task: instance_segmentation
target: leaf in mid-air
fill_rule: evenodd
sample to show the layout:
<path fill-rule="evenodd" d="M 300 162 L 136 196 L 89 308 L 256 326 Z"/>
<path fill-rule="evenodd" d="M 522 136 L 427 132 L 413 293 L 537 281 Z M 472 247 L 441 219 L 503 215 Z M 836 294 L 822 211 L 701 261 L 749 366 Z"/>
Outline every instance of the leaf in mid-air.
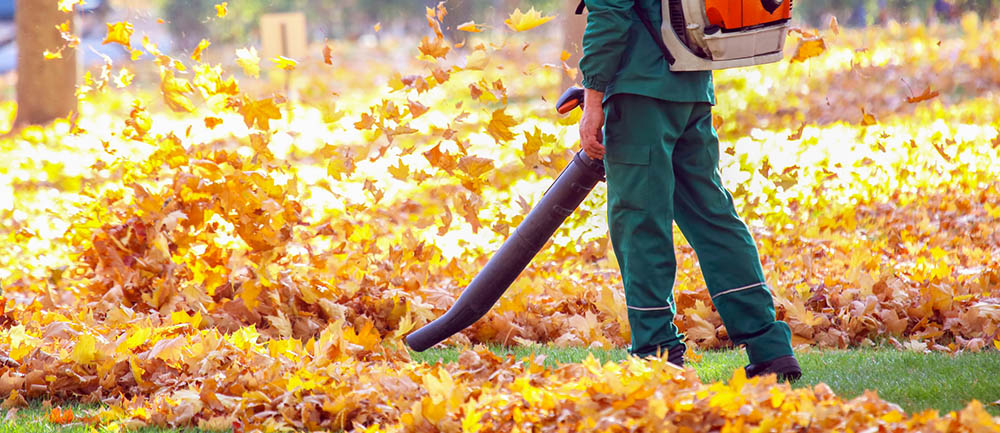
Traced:
<path fill-rule="evenodd" d="M 516 9 L 504 23 L 513 31 L 518 32 L 529 30 L 539 26 L 548 22 L 555 18 L 554 16 L 549 16 L 543 17 L 539 11 L 536 11 L 533 6 L 527 13 L 522 13 L 520 9 Z"/>

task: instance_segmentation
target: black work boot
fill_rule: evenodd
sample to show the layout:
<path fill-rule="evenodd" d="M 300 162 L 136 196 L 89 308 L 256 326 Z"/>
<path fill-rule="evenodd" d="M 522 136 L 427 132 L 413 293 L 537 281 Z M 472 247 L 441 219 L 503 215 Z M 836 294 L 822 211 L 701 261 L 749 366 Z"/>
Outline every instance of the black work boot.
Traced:
<path fill-rule="evenodd" d="M 683 344 L 679 344 L 672 347 L 668 350 L 668 356 L 667 358 L 668 362 L 672 363 L 680 367 L 684 367 L 684 354 L 686 350 L 686 346 Z"/>
<path fill-rule="evenodd" d="M 795 382 L 801 377 L 802 373 L 801 369 L 794 355 L 786 355 L 767 362 L 747 365 L 745 371 L 748 378 L 761 375 L 772 374 L 776 374 L 778 381 L 784 381 Z"/>

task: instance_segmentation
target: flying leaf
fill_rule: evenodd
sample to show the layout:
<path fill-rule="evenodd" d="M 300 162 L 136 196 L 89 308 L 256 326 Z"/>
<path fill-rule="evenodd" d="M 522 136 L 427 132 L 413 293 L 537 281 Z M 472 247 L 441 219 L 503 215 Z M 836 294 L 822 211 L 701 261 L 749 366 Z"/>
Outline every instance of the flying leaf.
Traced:
<path fill-rule="evenodd" d="M 492 159 L 471 156 L 467 156 L 459 159 L 459 168 L 473 179 L 481 176 L 495 167 Z"/>
<path fill-rule="evenodd" d="M 921 94 L 913 97 L 907 97 L 905 101 L 911 104 L 929 100 L 939 96 L 939 91 L 936 90 L 932 91 L 929 85 Z"/>
<path fill-rule="evenodd" d="M 84 4 L 85 0 L 58 0 L 58 9 L 63 12 L 73 12 L 76 5 Z"/>
<path fill-rule="evenodd" d="M 282 117 L 280 110 L 275 103 L 273 98 L 268 98 L 254 101 L 244 96 L 243 104 L 239 111 L 243 115 L 246 126 L 251 129 L 256 123 L 258 129 L 265 131 L 270 129 L 269 121 L 273 119 L 281 119 Z"/>
<path fill-rule="evenodd" d="M 228 2 L 223 2 L 215 5 L 216 13 L 217 17 L 222 18 L 226 17 L 228 13 Z"/>
<path fill-rule="evenodd" d="M 271 61 L 279 68 L 287 71 L 291 71 L 295 69 L 298 64 L 296 60 L 292 59 L 282 56 L 279 56 L 271 59 Z"/>
<path fill-rule="evenodd" d="M 790 141 L 798 140 L 801 139 L 806 125 L 804 121 L 795 132 L 786 138 Z"/>
<path fill-rule="evenodd" d="M 130 43 L 130 39 L 133 33 L 133 26 L 128 20 L 115 23 L 107 23 L 107 35 L 105 39 L 102 43 L 102 45 L 113 43 L 117 43 L 127 48 L 131 49 Z"/>
<path fill-rule="evenodd" d="M 840 33 L 840 29 L 838 20 L 835 16 L 831 16 L 829 24 L 830 29 L 832 30 L 835 35 L 839 35 Z"/>
<path fill-rule="evenodd" d="M 408 180 L 409 171 L 409 167 L 403 163 L 402 159 L 399 159 L 396 166 L 389 166 L 387 169 L 390 175 L 391 175 L 398 180 L 403 181 Z"/>
<path fill-rule="evenodd" d="M 423 153 L 425 157 L 431 165 L 445 171 L 450 171 L 458 167 L 458 163 L 455 158 L 455 156 L 447 153 L 440 149 L 440 143 L 429 150 Z"/>
<path fill-rule="evenodd" d="M 437 38 L 431 39 L 425 36 L 418 46 L 419 51 L 425 55 L 434 58 L 445 58 L 451 48 L 450 44 L 444 38 Z"/>
<path fill-rule="evenodd" d="M 487 133 L 493 137 L 498 142 L 505 142 L 514 138 L 514 135 L 510 128 L 517 125 L 517 120 L 505 113 L 505 107 L 492 112 L 492 116 L 487 128 Z"/>
<path fill-rule="evenodd" d="M 429 111 L 429 107 L 426 106 L 416 101 L 408 101 L 407 105 L 410 111 L 411 115 L 414 119 L 419 117 L 428 111 Z"/>
<path fill-rule="evenodd" d="M 211 130 L 212 129 L 223 123 L 222 119 L 217 117 L 213 117 L 209 116 L 211 117 L 206 117 L 202 120 L 204 120 L 205 127 Z"/>
<path fill-rule="evenodd" d="M 328 65 L 333 65 L 332 54 L 332 49 L 328 43 L 324 43 L 324 47 L 322 52 L 324 60 L 324 63 Z"/>
<path fill-rule="evenodd" d="M 193 112 L 195 109 L 194 103 L 185 95 L 194 91 L 188 80 L 176 78 L 173 70 L 168 69 L 164 69 L 161 75 L 161 92 L 169 108 L 176 112 Z"/>
<path fill-rule="evenodd" d="M 236 62 L 243 70 L 245 74 L 251 77 L 258 78 L 260 75 L 260 59 L 255 48 L 253 46 L 248 48 L 243 48 L 236 51 L 237 58 Z"/>
<path fill-rule="evenodd" d="M 513 31 L 518 32 L 529 30 L 539 26 L 548 22 L 555 18 L 554 16 L 542 17 L 540 12 L 536 11 L 533 6 L 527 13 L 523 13 L 517 8 L 504 23 Z"/>
<path fill-rule="evenodd" d="M 799 29 L 793 29 L 801 34 L 801 36 L 795 49 L 795 53 L 791 59 L 791 63 L 802 62 L 810 58 L 818 56 L 826 51 L 826 45 L 824 39 L 820 36 L 813 33 L 803 31 Z"/>
<path fill-rule="evenodd" d="M 191 56 L 192 60 L 196 62 L 200 62 L 203 53 L 205 49 L 206 49 L 210 46 L 210 42 L 206 39 L 202 39 L 196 47 Z"/>
<path fill-rule="evenodd" d="M 119 72 L 118 76 L 115 79 L 115 85 L 119 88 L 125 88 L 130 86 L 136 75 L 124 67 Z"/>
<path fill-rule="evenodd" d="M 483 27 L 477 24 L 473 21 L 469 21 L 458 26 L 456 30 L 463 31 L 473 33 L 479 33 L 483 31 Z"/>
<path fill-rule="evenodd" d="M 877 124 L 877 121 L 873 114 L 868 113 L 864 107 L 861 107 L 862 115 L 862 119 L 861 124 L 864 126 L 871 126 Z"/>

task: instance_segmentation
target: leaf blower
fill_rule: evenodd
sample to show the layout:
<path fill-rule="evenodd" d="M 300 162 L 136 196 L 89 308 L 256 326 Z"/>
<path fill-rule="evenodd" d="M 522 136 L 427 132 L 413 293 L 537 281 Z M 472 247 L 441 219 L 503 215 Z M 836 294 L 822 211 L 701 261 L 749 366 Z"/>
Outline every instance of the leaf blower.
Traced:
<path fill-rule="evenodd" d="M 406 343 L 415 351 L 421 352 L 470 326 L 487 313 L 525 268 L 565 220 L 582 202 L 598 182 L 604 180 L 604 161 L 591 159 L 583 151 L 579 151 L 546 192 L 542 198 L 463 292 L 451 308 L 442 316 L 407 336 Z M 570 88 L 559 99 L 556 106 L 558 113 L 565 114 L 583 104 L 584 92 L 579 88 Z"/>
<path fill-rule="evenodd" d="M 686 71 L 715 70 L 764 64 L 780 61 L 783 57 L 783 49 L 791 15 L 793 0 L 662 0 L 662 27 L 657 31 L 645 11 L 636 2 L 634 8 L 637 15 L 657 43 L 668 62 L 671 71 Z M 575 13 L 582 14 L 586 4 L 581 0 Z"/>

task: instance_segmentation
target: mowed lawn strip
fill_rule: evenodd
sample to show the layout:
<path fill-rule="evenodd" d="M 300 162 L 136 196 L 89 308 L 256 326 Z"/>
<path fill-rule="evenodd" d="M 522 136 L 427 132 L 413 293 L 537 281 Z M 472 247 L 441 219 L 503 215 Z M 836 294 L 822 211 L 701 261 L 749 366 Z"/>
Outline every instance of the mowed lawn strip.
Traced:
<path fill-rule="evenodd" d="M 942 414 L 963 408 L 973 399 L 980 401 L 993 416 L 1000 416 L 1000 406 L 991 403 L 1000 401 L 1000 352 L 989 350 L 978 353 L 945 354 L 941 353 L 921 353 L 888 349 L 855 349 L 851 350 L 818 350 L 801 352 L 797 354 L 804 373 L 802 379 L 793 385 L 797 388 L 808 387 L 825 382 L 839 396 L 848 400 L 861 395 L 867 390 L 876 390 L 881 398 L 898 404 L 910 414 L 933 408 Z M 533 355 L 545 355 L 547 365 L 580 362 L 592 353 L 600 362 L 619 361 L 628 356 L 624 349 L 552 348 L 538 345 L 528 346 L 492 346 L 491 350 L 502 356 L 511 354 L 517 359 Z M 732 375 L 734 369 L 743 367 L 748 362 L 744 351 L 740 350 L 698 352 L 703 358 L 688 365 L 695 369 L 703 382 L 727 381 Z M 422 353 L 411 353 L 415 361 L 428 363 L 441 362 L 456 362 L 461 348 L 435 348 Z"/>
<path fill-rule="evenodd" d="M 0 410 L 0 433 L 47 433 L 51 432 L 66 433 L 89 433 L 93 431 L 90 425 L 78 422 L 62 425 L 50 423 L 48 419 L 50 408 L 43 407 L 43 400 L 32 400 L 27 407 L 19 408 L 11 420 L 4 419 L 9 410 Z M 62 403 L 54 403 L 51 407 L 58 407 L 63 410 L 72 409 L 74 414 L 83 415 L 91 413 L 103 407 L 96 404 L 86 404 L 75 402 L 64 402 Z M 127 431 L 131 433 L 209 433 L 209 431 L 193 428 L 184 428 L 180 429 L 156 427 L 144 427 Z M 222 433 L 231 432 L 231 430 L 212 431 L 211 433 Z M 98 432 L 107 431 L 98 428 Z"/>

